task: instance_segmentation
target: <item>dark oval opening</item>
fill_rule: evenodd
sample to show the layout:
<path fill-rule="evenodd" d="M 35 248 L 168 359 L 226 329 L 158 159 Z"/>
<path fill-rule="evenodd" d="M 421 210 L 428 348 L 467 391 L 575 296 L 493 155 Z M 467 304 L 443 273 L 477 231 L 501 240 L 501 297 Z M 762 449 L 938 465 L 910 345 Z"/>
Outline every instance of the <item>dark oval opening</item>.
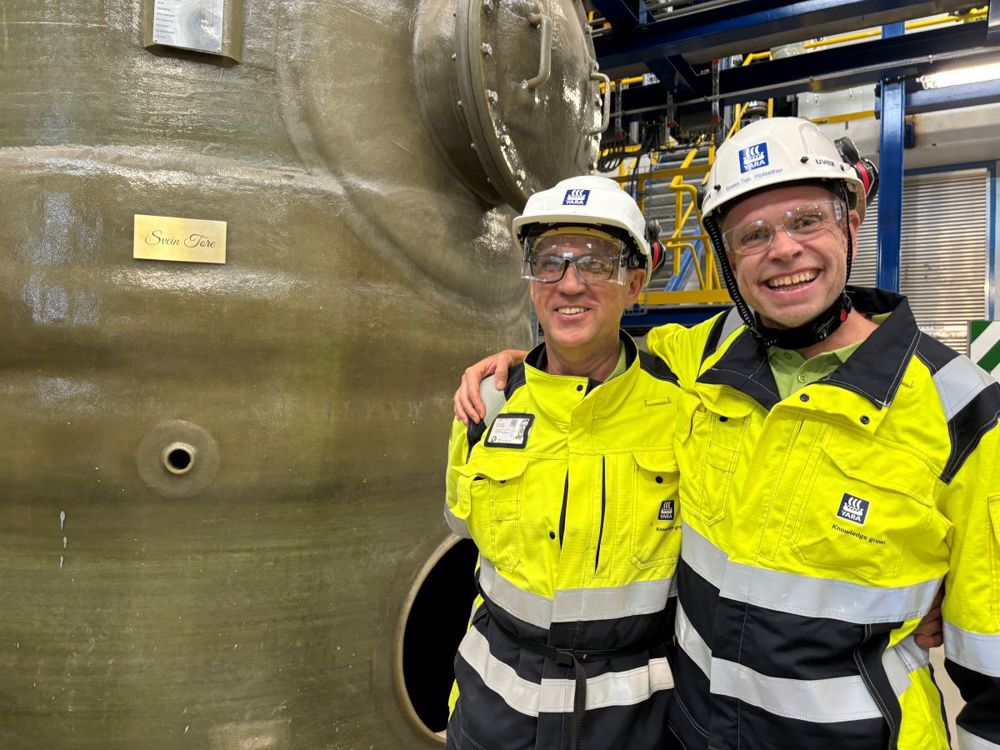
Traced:
<path fill-rule="evenodd" d="M 169 469 L 176 473 L 181 473 L 185 472 L 190 468 L 193 461 L 193 456 L 189 449 L 182 447 L 176 447 L 168 451 L 166 458 L 167 464 Z"/>
<path fill-rule="evenodd" d="M 448 700 L 454 678 L 453 662 L 459 644 L 467 629 L 476 590 L 474 574 L 478 553 L 473 541 L 462 539 L 445 552 L 419 586 L 405 624 L 402 648 L 403 680 L 408 697 L 419 719 L 434 733 L 447 729 Z"/>

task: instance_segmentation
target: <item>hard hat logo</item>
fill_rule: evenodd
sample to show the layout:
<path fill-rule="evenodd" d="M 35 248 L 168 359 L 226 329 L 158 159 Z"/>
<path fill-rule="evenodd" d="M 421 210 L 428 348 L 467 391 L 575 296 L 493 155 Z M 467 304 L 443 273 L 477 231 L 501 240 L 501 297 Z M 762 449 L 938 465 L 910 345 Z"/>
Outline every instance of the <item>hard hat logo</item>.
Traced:
<path fill-rule="evenodd" d="M 563 201 L 563 205 L 571 205 L 582 206 L 586 205 L 591 191 L 587 189 L 572 189 L 567 191 Z"/>
<path fill-rule="evenodd" d="M 743 173 L 767 166 L 769 162 L 767 143 L 760 143 L 743 149 L 739 152 L 741 171 Z"/>

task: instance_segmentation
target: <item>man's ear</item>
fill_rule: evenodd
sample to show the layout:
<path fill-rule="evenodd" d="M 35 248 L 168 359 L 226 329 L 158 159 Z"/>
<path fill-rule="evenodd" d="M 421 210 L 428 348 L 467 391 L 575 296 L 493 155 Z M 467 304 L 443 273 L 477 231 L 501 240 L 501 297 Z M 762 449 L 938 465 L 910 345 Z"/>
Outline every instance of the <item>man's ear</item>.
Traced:
<path fill-rule="evenodd" d="M 860 215 L 855 209 L 848 212 L 848 230 L 851 236 L 851 245 L 853 249 L 853 256 L 856 256 L 858 248 L 858 233 L 861 221 Z M 852 256 L 852 263 L 855 258 Z"/>
<path fill-rule="evenodd" d="M 637 301 L 639 296 L 642 291 L 647 271 L 644 269 L 635 269 L 630 272 L 627 284 L 627 306 L 634 305 Z"/>

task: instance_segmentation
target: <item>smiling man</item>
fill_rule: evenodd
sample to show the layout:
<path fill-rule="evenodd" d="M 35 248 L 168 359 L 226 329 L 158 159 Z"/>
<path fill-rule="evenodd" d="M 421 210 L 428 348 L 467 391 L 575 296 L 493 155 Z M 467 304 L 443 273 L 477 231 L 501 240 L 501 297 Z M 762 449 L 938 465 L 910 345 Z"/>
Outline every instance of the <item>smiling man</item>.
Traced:
<path fill-rule="evenodd" d="M 876 326 L 857 310 L 847 309 L 847 318 L 841 322 L 839 314 L 844 307 L 841 303 L 847 275 L 846 231 L 855 237 L 860 223 L 859 210 L 851 210 L 825 186 L 805 184 L 793 187 L 777 188 L 750 196 L 738 203 L 725 216 L 722 240 L 729 253 L 737 287 L 750 307 L 756 311 L 763 326 L 782 331 L 808 325 L 834 306 L 838 308 L 833 320 L 840 325 L 829 333 L 833 341 L 809 343 L 803 348 L 803 356 L 865 338 Z M 801 244 L 809 247 L 809 253 L 799 252 Z"/>
<path fill-rule="evenodd" d="M 536 748 L 662 750 L 675 746 L 665 724 L 673 680 L 666 653 L 674 622 L 673 576 L 681 548 L 676 463 L 669 429 L 677 390 L 675 376 L 618 329 L 624 310 L 635 302 L 644 284 L 651 257 L 643 216 L 632 198 L 606 177 L 578 177 L 532 196 L 513 227 L 524 249 L 524 274 L 545 340 L 511 373 L 499 403 L 479 426 L 455 422 L 451 437 L 445 515 L 453 531 L 476 542 L 481 557 L 476 577 L 480 592 L 469 629 L 455 660 L 456 681 L 447 735 L 447 748 L 527 750 Z"/>
<path fill-rule="evenodd" d="M 666 327 L 651 331 L 648 347 L 668 363 L 683 389 L 677 405 L 676 440 L 684 540 L 678 570 L 676 692 L 670 712 L 670 731 L 690 750 L 850 749 L 855 750 L 947 750 L 950 746 L 940 693 L 916 633 L 942 587 L 946 666 L 966 702 L 957 719 L 960 750 L 1000 750 L 1000 429 L 1000 385 L 967 359 L 920 332 L 904 296 L 846 285 L 865 212 L 866 182 L 875 172 L 805 119 L 778 118 L 752 123 L 719 148 L 703 205 L 703 219 L 736 309 L 689 329 Z M 476 419 L 481 410 L 475 385 L 481 372 L 503 374 L 510 352 L 469 367 L 456 398 L 456 414 Z"/>
<path fill-rule="evenodd" d="M 649 343 L 679 374 L 686 391 L 678 406 L 678 457 L 685 517 L 683 559 L 679 569 L 677 694 L 670 722 L 686 747 L 753 750 L 775 747 L 820 748 L 947 750 L 950 746 L 941 700 L 925 652 L 914 643 L 914 631 L 943 584 L 946 665 L 967 703 L 957 719 L 962 750 L 1000 750 L 1000 512 L 999 438 L 1000 386 L 966 358 L 920 332 L 905 298 L 887 292 L 846 286 L 866 205 L 864 181 L 874 174 L 805 120 L 784 118 L 754 122 L 721 147 L 710 175 L 702 216 L 736 309 L 689 331 L 654 331 Z"/>

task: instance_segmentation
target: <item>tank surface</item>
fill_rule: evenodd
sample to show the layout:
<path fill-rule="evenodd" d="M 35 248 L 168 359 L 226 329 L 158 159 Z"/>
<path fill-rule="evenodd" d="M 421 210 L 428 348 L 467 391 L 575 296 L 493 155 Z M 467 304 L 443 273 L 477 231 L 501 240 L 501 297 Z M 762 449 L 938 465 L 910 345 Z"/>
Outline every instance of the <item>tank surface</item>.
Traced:
<path fill-rule="evenodd" d="M 518 101 L 511 130 L 525 120 L 571 148 L 537 167 L 519 156 L 494 200 L 475 160 L 448 154 L 454 140 L 474 142 L 449 83 L 431 86 L 422 38 L 457 38 L 449 24 L 482 12 L 481 0 L 441 15 L 437 0 L 227 0 L 244 28 L 238 64 L 192 52 L 143 48 L 145 3 L 133 0 L 8 0 L 3 4 L 0 118 L 0 637 L 0 746 L 6 750 L 313 750 L 333 748 L 436 748 L 441 741 L 417 721 L 399 685 L 394 647 L 403 607 L 418 573 L 447 537 L 441 512 L 451 393 L 460 367 L 499 347 L 525 344 L 529 336 L 527 297 L 509 227 L 519 188 L 586 170 L 597 143 L 588 132 L 600 118 L 590 61 L 560 64 L 563 39 L 578 3 L 491 1 L 510 18 L 523 17 L 531 68 L 539 68 L 542 25 L 531 13 L 547 15 L 554 50 L 549 80 Z M 133 260 L 133 218 L 137 213 L 228 222 L 226 264 Z M 585 96 L 580 115 L 569 119 L 544 103 L 567 89 Z M 485 120 L 504 124 L 503 110 Z"/>

